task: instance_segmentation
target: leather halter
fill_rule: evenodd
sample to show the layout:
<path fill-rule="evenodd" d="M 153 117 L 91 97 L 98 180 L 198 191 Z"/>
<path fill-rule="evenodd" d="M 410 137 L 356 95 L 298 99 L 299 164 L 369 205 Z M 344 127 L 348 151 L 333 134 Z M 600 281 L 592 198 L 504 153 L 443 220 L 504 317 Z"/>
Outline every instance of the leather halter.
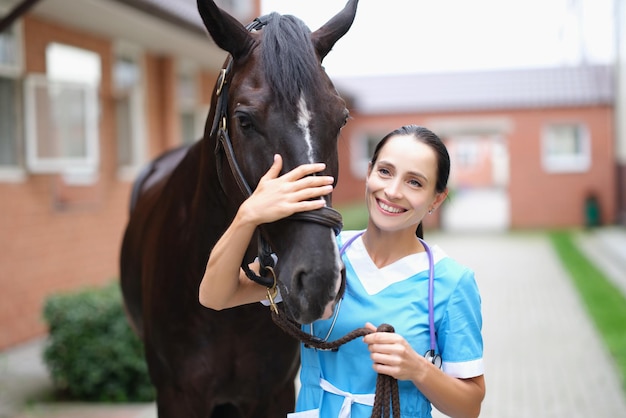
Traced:
<path fill-rule="evenodd" d="M 248 198 L 252 194 L 252 190 L 246 180 L 237 162 L 228 132 L 228 82 L 230 78 L 233 62 L 233 58 L 229 55 L 226 65 L 221 71 L 217 81 L 215 94 L 217 98 L 215 112 L 210 133 L 211 137 L 217 133 L 218 137 L 215 150 L 218 178 L 223 190 L 226 190 L 223 177 L 221 152 L 225 155 L 232 174 L 244 198 Z M 248 278 L 269 288 L 276 288 L 276 278 L 273 272 L 274 260 L 271 256 L 272 252 L 271 248 L 261 232 L 259 233 L 258 254 L 261 267 L 261 276 L 254 273 L 243 260 L 242 267 Z M 341 214 L 328 206 L 312 211 L 296 213 L 284 219 L 313 222 L 332 228 L 337 236 L 343 227 Z M 245 28 L 249 31 L 259 30 L 268 23 L 269 16 L 263 16 L 256 19 Z M 268 271 L 273 274 L 267 276 Z"/>

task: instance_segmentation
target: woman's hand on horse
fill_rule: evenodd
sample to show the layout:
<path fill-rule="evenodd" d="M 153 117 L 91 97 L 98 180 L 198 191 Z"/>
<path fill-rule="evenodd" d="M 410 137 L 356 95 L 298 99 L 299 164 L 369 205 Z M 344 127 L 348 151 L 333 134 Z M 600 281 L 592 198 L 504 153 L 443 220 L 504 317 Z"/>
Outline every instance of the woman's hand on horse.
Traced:
<path fill-rule="evenodd" d="M 334 179 L 332 176 L 314 176 L 311 175 L 322 171 L 326 168 L 324 163 L 303 164 L 279 177 L 283 161 L 280 155 L 276 153 L 272 166 L 260 180 L 258 186 L 250 197 L 241 205 L 240 210 L 250 222 L 258 224 L 273 222 L 298 212 L 314 210 L 325 206 L 325 201 L 322 197 L 332 192 Z"/>

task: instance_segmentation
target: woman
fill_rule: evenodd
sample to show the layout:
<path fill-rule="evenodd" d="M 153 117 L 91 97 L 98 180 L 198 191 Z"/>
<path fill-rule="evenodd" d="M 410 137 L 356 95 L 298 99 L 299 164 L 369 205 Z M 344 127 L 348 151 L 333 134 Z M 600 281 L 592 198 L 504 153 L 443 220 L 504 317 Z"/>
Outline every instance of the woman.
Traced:
<path fill-rule="evenodd" d="M 426 128 L 408 125 L 389 133 L 378 144 L 368 168 L 366 183 L 366 202 L 369 214 L 368 226 L 364 232 L 343 231 L 338 238 L 346 268 L 347 291 L 332 316 L 304 328 L 320 338 L 332 341 L 365 324 L 375 332 L 374 324 L 388 323 L 394 326 L 396 333 L 376 332 L 344 345 L 336 353 L 302 347 L 301 388 L 294 417 L 367 417 L 371 415 L 377 373 L 389 375 L 399 380 L 401 417 L 431 417 L 431 404 L 447 415 L 454 417 L 478 417 L 485 390 L 483 373 L 480 298 L 472 271 L 458 264 L 437 247 L 430 248 L 420 239 L 422 218 L 437 209 L 446 198 L 450 164 L 447 151 L 441 140 Z M 211 254 L 200 290 L 200 303 L 211 308 L 218 309 L 264 300 L 266 289 L 251 282 L 240 270 L 239 264 L 255 229 L 260 223 L 271 222 L 296 212 L 317 209 L 325 203 L 321 200 L 308 200 L 331 192 L 333 179 L 327 176 L 307 176 L 323 169 L 323 164 L 303 165 L 277 178 L 282 161 L 278 155 L 273 165 L 260 182 L 256 191 L 240 208 L 237 216 Z M 443 363 L 443 370 L 431 359 L 422 355 L 431 348 L 428 306 L 432 306 L 436 335 L 434 343 Z M 218 269 L 229 271 L 234 280 L 225 283 L 210 280 Z M 434 267 L 434 303 L 429 305 L 429 268 Z"/>

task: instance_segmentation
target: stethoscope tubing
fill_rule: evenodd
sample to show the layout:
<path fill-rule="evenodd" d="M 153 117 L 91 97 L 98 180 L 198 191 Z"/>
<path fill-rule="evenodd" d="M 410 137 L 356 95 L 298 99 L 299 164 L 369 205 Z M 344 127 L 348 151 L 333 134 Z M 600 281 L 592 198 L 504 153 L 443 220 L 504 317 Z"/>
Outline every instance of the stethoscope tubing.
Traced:
<path fill-rule="evenodd" d="M 429 265 L 429 272 L 428 295 L 429 328 L 430 338 L 430 348 L 434 354 L 436 347 L 435 338 L 434 311 L 434 258 L 432 252 L 429 246 L 425 241 L 420 238 L 418 238 L 424 247 L 428 257 Z"/>
<path fill-rule="evenodd" d="M 434 365 L 441 365 L 441 358 L 439 354 L 436 354 L 436 342 L 434 318 L 434 257 L 431 248 L 425 241 L 420 238 L 418 238 L 422 244 L 428 257 L 429 268 L 428 277 L 428 305 L 429 327 L 430 349 L 425 355 Z M 348 239 L 342 246 L 338 255 L 342 257 L 348 247 L 366 231 L 360 231 Z M 331 333 L 338 315 L 341 299 L 335 313 L 331 327 L 327 336 L 328 337 Z"/>

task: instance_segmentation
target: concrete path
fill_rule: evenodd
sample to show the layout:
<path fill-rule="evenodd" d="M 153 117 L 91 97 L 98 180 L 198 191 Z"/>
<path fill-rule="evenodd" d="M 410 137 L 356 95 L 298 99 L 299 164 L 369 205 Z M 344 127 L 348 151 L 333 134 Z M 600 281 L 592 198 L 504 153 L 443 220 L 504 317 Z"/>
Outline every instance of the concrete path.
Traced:
<path fill-rule="evenodd" d="M 481 417 L 494 418 L 584 418 L 609 418 L 626 416 L 625 392 L 622 387 L 612 359 L 602 343 L 567 273 L 560 264 L 548 239 L 543 234 L 516 233 L 509 235 L 471 235 L 461 236 L 433 235 L 429 241 L 439 243 L 447 253 L 475 270 L 483 302 L 487 396 L 484 402 Z"/>
<path fill-rule="evenodd" d="M 626 417 L 626 398 L 613 362 L 588 317 L 579 297 L 566 272 L 561 266 L 546 236 L 540 233 L 486 234 L 469 233 L 464 235 L 427 234 L 428 241 L 441 246 L 447 253 L 475 270 L 483 302 L 487 394 L 480 417 L 493 418 L 589 418 Z M 59 418 L 87 417 L 100 418 L 156 418 L 155 404 L 111 406 L 37 403 L 23 408 L 23 401 L 49 388 L 50 383 L 40 359 L 41 343 L 36 341 L 23 347 L 0 354 L 0 418 L 32 418 L 36 417 Z M 626 234 L 622 228 L 615 233 L 626 240 Z M 435 411 L 434 417 L 444 416 Z"/>

